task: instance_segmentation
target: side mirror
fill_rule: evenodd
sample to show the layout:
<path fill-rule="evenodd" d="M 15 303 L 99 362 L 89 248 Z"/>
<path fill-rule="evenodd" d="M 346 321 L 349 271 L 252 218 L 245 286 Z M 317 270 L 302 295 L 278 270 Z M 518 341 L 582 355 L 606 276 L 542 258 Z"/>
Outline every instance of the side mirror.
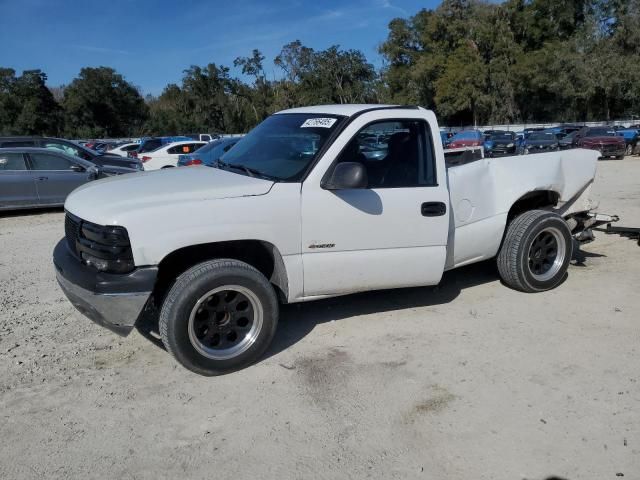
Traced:
<path fill-rule="evenodd" d="M 368 184 L 368 178 L 366 169 L 364 165 L 358 162 L 344 162 L 342 163 L 338 163 L 334 168 L 329 178 L 322 186 L 325 190 L 363 189 L 366 188 Z"/>
<path fill-rule="evenodd" d="M 89 180 L 94 180 L 98 179 L 100 174 L 100 170 L 96 167 L 90 167 L 87 171 Z"/>
<path fill-rule="evenodd" d="M 72 171 L 77 172 L 84 172 L 85 170 L 86 169 L 82 166 L 77 164 L 72 164 L 70 168 Z"/>

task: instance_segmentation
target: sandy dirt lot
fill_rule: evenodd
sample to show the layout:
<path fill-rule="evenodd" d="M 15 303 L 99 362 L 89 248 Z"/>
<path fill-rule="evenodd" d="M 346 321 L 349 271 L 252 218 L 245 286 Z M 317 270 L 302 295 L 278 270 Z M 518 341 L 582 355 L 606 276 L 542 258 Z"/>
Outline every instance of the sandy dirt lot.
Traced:
<path fill-rule="evenodd" d="M 285 307 L 275 344 L 260 363 L 243 371 L 218 378 L 201 378 L 181 368 L 162 348 L 137 332 L 123 339 L 95 325 L 74 310 L 57 287 L 50 258 L 54 244 L 64 234 L 62 211 L 0 215 L 0 478 L 263 479 L 309 478 L 544 479 L 554 476 L 571 479 L 640 478 L 640 249 L 633 240 L 602 234 L 584 249 L 584 261 L 571 267 L 567 281 L 553 292 L 531 295 L 511 291 L 500 283 L 491 261 L 446 274 L 439 287 L 378 292 Z M 640 158 L 600 162 L 594 197 L 600 201 L 600 212 L 620 214 L 623 224 L 640 227 Z"/>

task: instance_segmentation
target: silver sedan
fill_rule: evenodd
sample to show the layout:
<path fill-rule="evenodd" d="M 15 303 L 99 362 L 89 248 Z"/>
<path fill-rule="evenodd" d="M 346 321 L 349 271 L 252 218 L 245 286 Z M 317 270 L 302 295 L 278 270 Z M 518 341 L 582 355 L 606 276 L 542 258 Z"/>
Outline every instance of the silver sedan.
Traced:
<path fill-rule="evenodd" d="M 0 148 L 0 210 L 9 210 L 27 208 L 62 206 L 68 194 L 78 187 L 90 181 L 114 175 L 138 172 L 133 168 L 110 166 L 99 166 L 89 161 L 56 150 L 41 148 Z"/>

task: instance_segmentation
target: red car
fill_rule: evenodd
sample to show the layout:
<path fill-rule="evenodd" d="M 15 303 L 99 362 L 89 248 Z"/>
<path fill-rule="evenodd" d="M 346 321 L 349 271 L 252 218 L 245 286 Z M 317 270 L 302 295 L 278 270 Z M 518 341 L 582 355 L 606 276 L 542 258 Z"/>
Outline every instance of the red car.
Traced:
<path fill-rule="evenodd" d="M 482 146 L 484 142 L 484 136 L 480 131 L 476 130 L 466 130 L 459 132 L 451 138 L 449 142 L 446 146 L 446 148 L 450 149 L 467 147 L 471 147 Z"/>
<path fill-rule="evenodd" d="M 624 158 L 626 147 L 626 143 L 623 137 L 619 135 L 613 128 L 603 127 L 594 127 L 583 130 L 579 134 L 579 138 L 576 143 L 579 148 L 583 148 L 597 150 L 601 153 L 601 158 L 610 157 L 614 157 L 618 159 Z"/>

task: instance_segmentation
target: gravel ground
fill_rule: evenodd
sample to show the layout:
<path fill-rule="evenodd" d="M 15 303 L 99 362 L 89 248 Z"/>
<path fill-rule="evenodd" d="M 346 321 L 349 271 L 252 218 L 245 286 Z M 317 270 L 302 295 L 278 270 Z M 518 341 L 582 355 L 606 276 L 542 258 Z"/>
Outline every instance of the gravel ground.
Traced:
<path fill-rule="evenodd" d="M 571 267 L 567 281 L 556 290 L 532 296 L 509 290 L 500 283 L 491 261 L 447 273 L 439 287 L 375 292 L 285 307 L 274 346 L 260 363 L 241 372 L 217 378 L 201 378 L 181 368 L 156 343 L 136 332 L 123 339 L 91 323 L 72 308 L 56 285 L 50 257 L 54 244 L 63 234 L 63 213 L 56 211 L 0 215 L 0 478 L 218 478 L 359 478 L 544 479 L 554 476 L 573 479 L 640 478 L 640 372 L 639 365 L 640 250 L 633 240 L 600 234 L 595 242 L 584 247 L 584 261 Z M 620 214 L 623 224 L 640 227 L 640 159 L 600 162 L 594 197 L 600 200 L 600 212 Z"/>

